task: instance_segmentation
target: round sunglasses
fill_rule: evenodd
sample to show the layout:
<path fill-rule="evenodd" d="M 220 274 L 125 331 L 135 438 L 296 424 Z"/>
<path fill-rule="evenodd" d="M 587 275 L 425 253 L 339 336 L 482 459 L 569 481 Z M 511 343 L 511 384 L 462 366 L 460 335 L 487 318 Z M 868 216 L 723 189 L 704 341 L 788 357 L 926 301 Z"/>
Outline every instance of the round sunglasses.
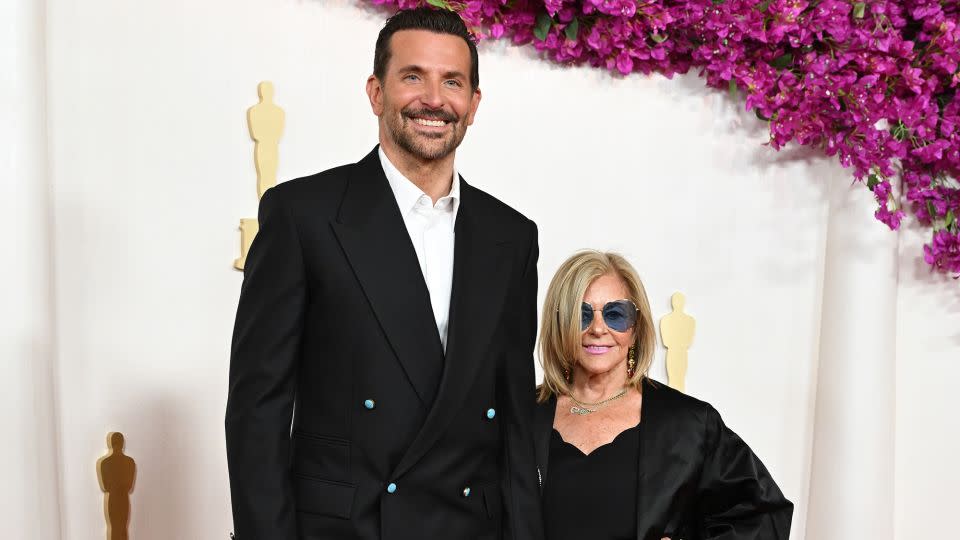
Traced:
<path fill-rule="evenodd" d="M 595 311 L 600 311 L 604 322 L 609 329 L 619 332 L 625 332 L 631 328 L 636 324 L 638 316 L 638 309 L 634 302 L 628 299 L 623 299 L 606 302 L 600 309 L 594 309 L 592 305 L 583 301 L 581 308 L 581 332 L 585 331 L 589 328 L 593 321 Z"/>

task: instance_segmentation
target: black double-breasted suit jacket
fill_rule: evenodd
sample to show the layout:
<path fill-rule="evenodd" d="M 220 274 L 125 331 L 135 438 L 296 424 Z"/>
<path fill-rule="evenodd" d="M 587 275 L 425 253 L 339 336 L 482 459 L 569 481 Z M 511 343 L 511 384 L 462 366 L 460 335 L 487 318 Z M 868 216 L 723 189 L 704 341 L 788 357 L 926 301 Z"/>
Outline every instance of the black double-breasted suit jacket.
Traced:
<path fill-rule="evenodd" d="M 260 230 L 248 254 L 233 337 L 226 418 L 226 438 L 235 531 L 238 540 L 311 540 L 542 539 L 542 527 L 532 433 L 534 371 L 532 357 L 536 329 L 537 227 L 519 213 L 462 180 L 456 228 L 447 350 L 443 350 L 418 259 L 375 149 L 360 162 L 280 184 L 264 193 L 259 210 Z"/>

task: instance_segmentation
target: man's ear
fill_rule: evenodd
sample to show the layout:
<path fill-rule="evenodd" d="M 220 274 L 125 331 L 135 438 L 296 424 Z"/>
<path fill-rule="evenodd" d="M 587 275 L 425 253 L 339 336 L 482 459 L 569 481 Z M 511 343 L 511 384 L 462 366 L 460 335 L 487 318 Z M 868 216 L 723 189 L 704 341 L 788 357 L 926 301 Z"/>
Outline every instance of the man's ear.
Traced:
<path fill-rule="evenodd" d="M 378 118 L 383 112 L 383 91 L 381 83 L 375 75 L 370 75 L 367 80 L 366 85 L 366 90 L 372 111 Z"/>
<path fill-rule="evenodd" d="M 481 100 L 482 94 L 479 87 L 474 90 L 469 111 L 467 117 L 467 126 L 472 125 L 474 121 L 475 115 Z"/>

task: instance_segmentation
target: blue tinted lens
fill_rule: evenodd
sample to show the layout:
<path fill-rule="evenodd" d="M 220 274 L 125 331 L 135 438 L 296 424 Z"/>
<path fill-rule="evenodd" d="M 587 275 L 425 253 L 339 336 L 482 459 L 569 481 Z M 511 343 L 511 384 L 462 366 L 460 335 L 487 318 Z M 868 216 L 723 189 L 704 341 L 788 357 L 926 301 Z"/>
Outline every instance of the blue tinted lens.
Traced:
<path fill-rule="evenodd" d="M 606 325 L 611 329 L 619 332 L 623 332 L 633 327 L 636 322 L 637 316 L 637 310 L 631 301 L 624 300 L 611 302 L 605 304 L 602 310 L 603 319 Z"/>
<path fill-rule="evenodd" d="M 585 331 L 589 327 L 592 322 L 594 312 L 592 307 L 584 301 L 581 308 L 581 331 Z"/>

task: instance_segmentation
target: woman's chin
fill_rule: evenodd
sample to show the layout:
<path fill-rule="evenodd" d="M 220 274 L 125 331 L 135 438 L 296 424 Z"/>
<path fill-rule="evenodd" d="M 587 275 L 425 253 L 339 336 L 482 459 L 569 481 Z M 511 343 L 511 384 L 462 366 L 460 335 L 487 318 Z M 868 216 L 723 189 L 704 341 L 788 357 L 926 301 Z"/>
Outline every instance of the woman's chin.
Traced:
<path fill-rule="evenodd" d="M 606 374 L 614 370 L 619 366 L 626 366 L 626 358 L 619 359 L 617 358 L 604 358 L 608 355 L 583 355 L 580 360 L 580 368 L 586 375 L 591 376 Z"/>

